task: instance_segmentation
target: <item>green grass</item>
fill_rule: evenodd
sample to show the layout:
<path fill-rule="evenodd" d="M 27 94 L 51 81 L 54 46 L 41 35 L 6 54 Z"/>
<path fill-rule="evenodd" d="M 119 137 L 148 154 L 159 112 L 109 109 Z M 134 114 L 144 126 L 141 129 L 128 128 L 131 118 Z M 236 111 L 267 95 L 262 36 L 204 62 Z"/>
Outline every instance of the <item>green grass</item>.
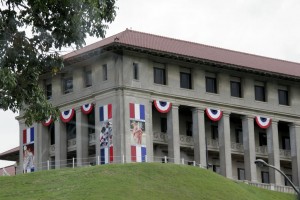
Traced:
<path fill-rule="evenodd" d="M 0 177 L 0 199 L 6 200 L 11 199 L 17 200 L 22 199 L 105 199 L 181 199 L 225 200 L 243 199 L 241 200 L 295 200 L 294 195 L 265 190 L 246 185 L 246 184 L 234 182 L 212 172 L 202 169 L 190 166 L 168 164 L 150 163 L 143 163 L 141 164 L 127 164 L 109 165 L 58 170 L 44 171 L 10 177 Z"/>

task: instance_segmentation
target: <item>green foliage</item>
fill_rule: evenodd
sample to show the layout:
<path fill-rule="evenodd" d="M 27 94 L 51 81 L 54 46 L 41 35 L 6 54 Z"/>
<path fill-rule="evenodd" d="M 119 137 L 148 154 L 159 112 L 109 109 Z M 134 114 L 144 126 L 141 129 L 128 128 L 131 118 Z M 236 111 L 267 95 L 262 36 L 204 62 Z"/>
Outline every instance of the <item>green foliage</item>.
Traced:
<path fill-rule="evenodd" d="M 24 117 L 27 125 L 47 119 L 51 114 L 55 119 L 58 113 L 58 109 L 49 104 L 46 99 L 43 90 L 39 84 L 39 76 L 43 73 L 53 71 L 54 68 L 60 70 L 63 66 L 63 61 L 58 52 L 61 48 L 74 45 L 78 48 L 82 47 L 85 43 L 85 38 L 89 35 L 91 36 L 104 37 L 108 24 L 114 20 L 116 13 L 115 0 L 0 0 L 0 109 L 6 110 L 9 109 L 15 112 L 19 110 L 25 111 Z"/>
<path fill-rule="evenodd" d="M 295 200 L 295 195 L 276 192 L 253 187 L 242 183 L 237 183 L 207 170 L 196 167 L 170 164 L 152 163 L 137 163 L 135 164 L 121 164 L 58 170 L 44 171 L 10 177 L 0 177 L 0 199 L 12 200 L 39 199 L 103 199 L 122 199 L 126 200 L 137 199 L 179 199 L 228 200 Z"/>

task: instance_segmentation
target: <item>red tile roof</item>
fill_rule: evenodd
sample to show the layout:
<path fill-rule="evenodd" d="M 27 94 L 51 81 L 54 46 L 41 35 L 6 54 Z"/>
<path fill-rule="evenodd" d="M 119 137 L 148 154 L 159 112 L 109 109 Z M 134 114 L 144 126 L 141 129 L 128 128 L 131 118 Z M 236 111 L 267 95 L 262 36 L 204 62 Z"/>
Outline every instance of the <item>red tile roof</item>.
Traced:
<path fill-rule="evenodd" d="M 278 74 L 296 78 L 296 79 L 300 79 L 300 63 L 291 62 L 245 53 L 224 49 L 205 45 L 191 42 L 174 39 L 126 29 L 127 30 L 107 38 L 78 50 L 65 55 L 63 59 L 68 59 L 93 50 L 99 48 L 103 48 L 112 45 L 120 45 L 153 51 L 157 51 L 163 53 L 176 55 L 190 58 L 216 62 L 243 68 L 258 71 Z"/>

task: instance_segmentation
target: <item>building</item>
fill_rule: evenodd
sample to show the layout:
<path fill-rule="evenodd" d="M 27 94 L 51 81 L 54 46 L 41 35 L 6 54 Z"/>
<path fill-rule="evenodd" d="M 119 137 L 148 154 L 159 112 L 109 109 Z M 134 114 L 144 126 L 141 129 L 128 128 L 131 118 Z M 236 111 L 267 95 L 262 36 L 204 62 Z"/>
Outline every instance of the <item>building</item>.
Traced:
<path fill-rule="evenodd" d="M 259 157 L 282 170 L 299 186 L 300 178 L 300 64 L 203 45 L 129 30 L 125 31 L 68 54 L 64 56 L 65 68 L 58 75 L 44 74 L 40 78 L 48 99 L 62 111 L 61 120 L 52 122 L 51 117 L 44 123 L 38 123 L 26 128 L 22 115 L 18 118 L 20 125 L 20 163 L 24 172 L 47 169 L 47 167 L 58 168 L 75 165 L 80 166 L 101 163 L 141 162 L 146 161 L 164 162 L 167 155 L 168 162 L 181 163 L 194 163 L 209 168 L 229 178 L 281 185 L 285 185 L 283 177 L 278 173 L 267 168 L 258 168 L 253 162 Z"/>

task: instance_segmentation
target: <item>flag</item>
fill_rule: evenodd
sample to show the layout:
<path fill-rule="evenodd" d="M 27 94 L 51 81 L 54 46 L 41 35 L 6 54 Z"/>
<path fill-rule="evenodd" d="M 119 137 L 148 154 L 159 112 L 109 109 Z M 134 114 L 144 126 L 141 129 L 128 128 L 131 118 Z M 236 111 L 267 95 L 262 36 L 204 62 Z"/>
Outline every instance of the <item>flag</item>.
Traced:
<path fill-rule="evenodd" d="M 113 145 L 112 145 L 109 147 L 101 148 L 100 151 L 101 160 L 101 164 L 105 164 L 112 163 L 113 161 Z"/>
<path fill-rule="evenodd" d="M 141 104 L 138 104 L 130 103 L 130 117 L 131 119 L 140 120 L 145 120 L 145 106 Z"/>
<path fill-rule="evenodd" d="M 146 160 L 146 146 L 144 145 L 135 145 L 137 146 L 132 145 L 131 148 L 131 158 L 132 162 L 145 162 Z"/>
<path fill-rule="evenodd" d="M 99 108 L 100 112 L 100 121 L 106 121 L 112 118 L 112 104 L 109 104 L 107 105 L 102 106 Z"/>
<path fill-rule="evenodd" d="M 34 141 L 34 127 L 29 128 L 25 129 L 23 131 L 23 144 L 27 144 L 35 142 Z"/>

